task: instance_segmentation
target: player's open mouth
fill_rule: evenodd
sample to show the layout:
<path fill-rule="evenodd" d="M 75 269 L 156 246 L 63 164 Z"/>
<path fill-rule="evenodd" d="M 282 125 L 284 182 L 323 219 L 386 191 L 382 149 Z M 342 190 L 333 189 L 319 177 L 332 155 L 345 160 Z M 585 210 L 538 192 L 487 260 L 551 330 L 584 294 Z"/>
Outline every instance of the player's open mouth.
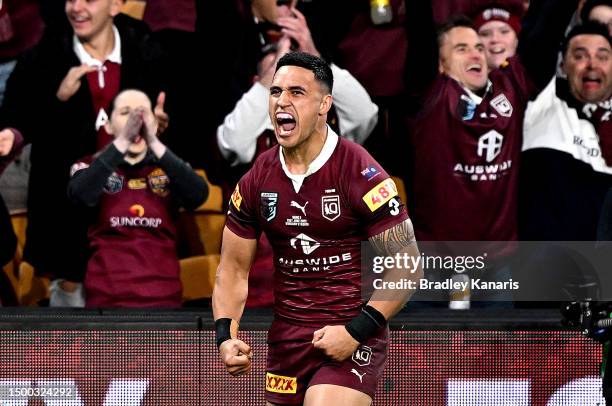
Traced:
<path fill-rule="evenodd" d="M 276 119 L 279 131 L 279 135 L 288 135 L 295 128 L 297 124 L 295 118 L 291 114 L 283 112 L 278 112 L 280 113 L 276 113 Z"/>

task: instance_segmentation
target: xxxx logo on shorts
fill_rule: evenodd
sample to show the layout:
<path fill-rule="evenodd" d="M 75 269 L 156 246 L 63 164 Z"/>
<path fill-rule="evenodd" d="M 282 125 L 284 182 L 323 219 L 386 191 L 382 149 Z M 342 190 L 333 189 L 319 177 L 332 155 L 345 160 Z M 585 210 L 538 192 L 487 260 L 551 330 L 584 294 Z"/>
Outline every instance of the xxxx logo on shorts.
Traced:
<path fill-rule="evenodd" d="M 295 394 L 297 391 L 297 377 L 291 377 L 281 376 L 266 372 L 266 390 L 270 392 L 281 393 L 286 393 Z"/>

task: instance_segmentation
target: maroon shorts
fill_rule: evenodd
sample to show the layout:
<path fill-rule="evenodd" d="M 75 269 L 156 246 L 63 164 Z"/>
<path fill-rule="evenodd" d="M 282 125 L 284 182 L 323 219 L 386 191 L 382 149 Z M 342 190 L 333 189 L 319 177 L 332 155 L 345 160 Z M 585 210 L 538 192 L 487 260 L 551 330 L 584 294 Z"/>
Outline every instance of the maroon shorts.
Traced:
<path fill-rule="evenodd" d="M 268 350 L 265 399 L 269 402 L 281 405 L 302 404 L 308 387 L 319 384 L 331 384 L 350 388 L 363 392 L 373 398 L 378 381 L 382 375 L 386 363 L 387 355 L 388 329 L 384 329 L 358 348 L 351 357 L 342 362 L 335 361 L 326 356 L 322 351 L 315 348 L 312 343 L 313 333 L 319 328 L 298 326 L 283 321 L 275 320 L 270 328 L 268 335 Z"/>

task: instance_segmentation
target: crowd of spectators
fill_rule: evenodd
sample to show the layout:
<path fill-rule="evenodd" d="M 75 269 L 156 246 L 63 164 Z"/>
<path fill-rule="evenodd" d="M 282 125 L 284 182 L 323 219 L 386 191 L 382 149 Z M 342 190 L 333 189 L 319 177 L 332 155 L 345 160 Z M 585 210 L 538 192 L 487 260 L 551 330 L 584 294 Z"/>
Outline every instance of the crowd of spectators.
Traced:
<path fill-rule="evenodd" d="M 418 241 L 504 241 L 533 240 L 595 241 L 606 194 L 612 185 L 612 0 L 391 0 L 392 21 L 378 25 L 371 20 L 369 0 L 185 0 L 169 2 L 159 0 L 4 0 L 0 5 L 0 167 L 8 167 L 0 179 L 0 263 L 10 262 L 15 244 L 7 213 L 27 210 L 28 220 L 24 258 L 38 274 L 51 279 L 51 305 L 79 306 L 85 303 L 80 297 L 92 254 L 91 214 L 67 195 L 72 165 L 86 157 L 108 154 L 114 138 L 106 131 L 112 99 L 124 89 L 140 89 L 150 100 L 162 142 L 194 168 L 203 168 L 212 182 L 222 187 L 225 203 L 239 178 L 259 155 L 275 144 L 266 101 L 277 60 L 292 49 L 324 57 L 334 73 L 334 106 L 327 123 L 341 136 L 363 145 L 390 173 L 403 181 L 407 191 L 407 204 Z M 262 237 L 251 274 L 248 306 L 271 305 L 272 256 L 269 243 Z M 157 304 L 179 306 L 180 301 L 108 300 L 99 303 L 128 303 L 129 307 Z M 129 185 L 115 171 L 119 161 L 109 171 L 106 190 Z M 512 243 L 495 253 L 500 258 L 512 254 Z M 511 269 L 490 269 L 507 279 Z M 104 278 L 97 278 L 96 286 L 104 286 Z"/>

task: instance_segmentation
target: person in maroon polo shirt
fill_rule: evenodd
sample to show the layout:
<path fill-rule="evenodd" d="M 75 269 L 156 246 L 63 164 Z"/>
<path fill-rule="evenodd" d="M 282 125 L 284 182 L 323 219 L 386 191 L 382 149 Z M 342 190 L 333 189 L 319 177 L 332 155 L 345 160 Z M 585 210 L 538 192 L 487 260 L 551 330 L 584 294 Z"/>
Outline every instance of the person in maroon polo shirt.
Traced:
<path fill-rule="evenodd" d="M 107 132 L 115 137 L 113 142 L 98 155 L 80 160 L 72 166 L 72 178 L 68 185 L 68 195 L 79 204 L 92 208 L 95 213 L 93 223 L 89 226 L 90 253 L 84 285 L 87 307 L 177 307 L 181 306 L 182 290 L 179 275 L 179 264 L 177 256 L 175 219 L 181 206 L 191 210 L 205 202 L 208 192 L 206 184 L 188 165 L 173 154 L 157 137 L 157 121 L 152 111 L 150 99 L 142 91 L 124 90 L 114 100 L 109 123 L 105 124 Z"/>
<path fill-rule="evenodd" d="M 113 139 L 103 131 L 108 115 L 105 108 L 121 88 L 141 88 L 153 98 L 159 97 L 155 111 L 162 129 L 167 121 L 164 104 L 165 100 L 166 60 L 158 45 L 153 41 L 145 24 L 120 14 L 121 0 L 66 0 L 64 4 L 64 13 L 69 23 L 48 27 L 39 43 L 21 57 L 8 81 L 4 103 L 0 112 L 0 129 L 12 137 L 19 131 L 27 143 L 32 144 L 28 199 L 28 223 L 24 259 L 34 266 L 37 274 L 53 278 L 50 305 L 77 306 L 82 304 L 77 293 L 84 274 L 87 257 L 87 239 L 84 225 L 65 193 L 70 167 L 77 159 L 96 152 Z M 63 237 L 57 238 L 57 231 L 62 229 Z"/>
<path fill-rule="evenodd" d="M 249 270 L 256 251 L 257 239 L 263 231 L 267 235 L 274 253 L 275 319 L 269 331 L 265 397 L 269 404 L 302 404 L 320 405 L 338 402 L 354 405 L 370 405 L 385 364 L 388 333 L 386 322 L 405 304 L 411 290 L 405 290 L 387 300 L 374 296 L 364 303 L 361 290 L 361 242 L 368 239 L 380 255 L 394 255 L 400 251 L 415 258 L 419 255 L 410 220 L 393 181 L 380 165 L 360 146 L 339 136 L 325 123 L 332 104 L 333 75 L 328 64 L 320 58 L 302 52 L 291 52 L 279 59 L 269 93 L 269 112 L 278 144 L 261 155 L 235 188 L 223 237 L 223 247 L 213 295 L 213 305 L 217 342 L 222 360 L 231 375 L 241 375 L 250 369 L 251 348 L 237 337 L 237 327 L 247 298 Z M 418 267 L 411 273 L 404 270 L 405 277 L 418 279 L 421 275 Z"/>

